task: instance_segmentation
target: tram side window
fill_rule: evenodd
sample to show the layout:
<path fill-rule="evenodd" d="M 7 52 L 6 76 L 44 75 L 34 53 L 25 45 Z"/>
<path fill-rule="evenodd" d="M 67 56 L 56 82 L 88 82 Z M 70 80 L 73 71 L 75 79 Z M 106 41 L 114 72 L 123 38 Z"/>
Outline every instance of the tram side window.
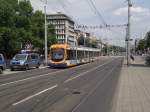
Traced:
<path fill-rule="evenodd" d="M 72 50 L 67 50 L 67 60 L 71 60 L 75 59 L 75 54 L 73 53 L 76 53 Z"/>
<path fill-rule="evenodd" d="M 84 56 L 84 51 L 78 51 L 77 53 L 77 57 L 78 59 L 82 59 Z"/>

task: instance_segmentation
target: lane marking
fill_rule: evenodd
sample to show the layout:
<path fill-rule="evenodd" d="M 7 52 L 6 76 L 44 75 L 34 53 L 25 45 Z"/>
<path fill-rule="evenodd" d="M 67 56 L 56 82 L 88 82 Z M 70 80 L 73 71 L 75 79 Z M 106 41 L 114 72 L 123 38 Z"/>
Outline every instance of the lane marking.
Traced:
<path fill-rule="evenodd" d="M 100 81 L 89 93 L 90 94 L 86 94 L 88 95 L 84 97 L 82 101 L 81 99 L 81 102 L 70 112 L 75 112 L 80 106 L 81 105 L 88 99 L 90 95 L 92 95 L 99 86 L 101 84 L 111 75 L 109 74 L 113 72 L 112 71 L 116 68 L 118 67 L 114 66 L 107 74 L 103 79 L 103 80 Z"/>
<path fill-rule="evenodd" d="M 19 104 L 23 103 L 31 99 L 44 93 L 50 90 L 52 90 L 57 87 L 58 87 L 58 84 L 55 84 L 55 85 L 49 88 L 45 89 L 44 90 L 37 93 L 33 95 L 27 97 L 17 102 L 12 104 L 14 106 L 15 106 Z M 98 68 L 103 66 L 113 61 L 114 60 L 112 60 L 108 62 L 94 68 L 88 71 L 84 72 L 77 76 L 72 78 L 72 80 L 77 78 L 81 76 L 82 76 L 82 75 L 97 69 Z M 103 70 L 106 68 L 102 69 Z M 62 71 L 64 71 L 63 69 Z M 60 70 L 59 72 L 61 72 Z M 68 81 L 69 81 L 69 80 L 68 79 Z M 70 79 L 70 81 L 71 81 L 71 80 Z"/>
<path fill-rule="evenodd" d="M 44 93 L 57 87 L 59 85 L 57 84 L 53 86 L 44 90 L 39 92 L 35 94 L 25 98 L 17 102 L 12 104 L 14 106 L 18 105 L 19 104 L 23 103 L 31 99 Z"/>
<path fill-rule="evenodd" d="M 34 76 L 27 78 L 19 80 L 6 83 L 0 85 L 0 87 L 5 86 L 12 84 L 13 84 L 25 81 L 34 79 L 46 76 L 58 73 L 69 70 L 76 68 L 83 67 L 87 65 L 91 64 L 90 62 L 89 64 L 85 64 L 72 68 L 62 70 L 54 72 L 49 73 L 47 74 L 43 74 L 38 76 Z M 78 75 L 78 77 L 79 77 L 79 76 Z"/>
<path fill-rule="evenodd" d="M 52 72 L 47 74 L 36 76 L 31 77 L 20 80 L 15 81 L 7 83 L 1 84 L 0 87 L 8 85 L 13 84 L 20 82 L 27 81 L 27 80 L 36 79 L 37 78 L 46 76 L 57 73 L 58 73 L 66 70 L 59 70 L 61 71 Z"/>
<path fill-rule="evenodd" d="M 9 69 L 6 71 L 4 71 L 4 74 L 0 75 L 1 76 L 5 76 L 14 74 L 19 73 L 25 73 L 29 71 L 35 71 L 41 69 L 48 68 L 50 66 L 44 66 L 46 67 L 41 67 L 38 69 L 33 69 L 26 71 L 15 71 L 11 72 L 13 71 L 8 71 Z M 86 64 L 82 64 L 78 66 L 74 66 L 73 68 L 68 68 L 68 70 L 75 68 L 83 67 L 87 65 L 91 64 L 93 63 L 84 63 Z M 97 60 L 101 60 L 104 61 L 106 57 L 102 57 Z M 6 72 L 6 73 L 5 74 L 5 72 Z M 7 74 L 7 72 L 8 72 L 8 73 Z"/>
<path fill-rule="evenodd" d="M 61 71 L 52 72 L 50 73 L 37 76 L 35 76 L 23 79 L 15 81 L 14 81 L 7 83 L 1 84 L 0 87 L 12 84 L 15 84 L 16 83 L 25 81 L 38 78 L 41 77 L 47 76 L 53 74 L 61 72 L 72 69 L 74 68 L 68 68 L 70 69 L 59 70 Z M 80 66 L 76 67 L 77 68 Z"/>
<path fill-rule="evenodd" d="M 114 60 L 112 60 L 108 62 L 98 66 L 89 70 L 85 72 L 83 72 L 76 76 L 68 79 L 65 81 L 63 82 L 66 83 L 67 83 L 77 78 L 85 75 L 90 72 L 91 72 L 101 67 L 103 67 L 103 66 L 108 64 L 112 62 Z"/>

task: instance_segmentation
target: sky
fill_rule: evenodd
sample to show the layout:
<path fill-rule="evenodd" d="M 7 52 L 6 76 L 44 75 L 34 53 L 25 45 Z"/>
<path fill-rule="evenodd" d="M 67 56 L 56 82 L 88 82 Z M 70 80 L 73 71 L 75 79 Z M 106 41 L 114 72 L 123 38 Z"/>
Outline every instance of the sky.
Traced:
<path fill-rule="evenodd" d="M 76 24 L 86 25 L 90 25 L 94 26 L 98 25 L 102 25 L 103 23 L 102 21 L 104 20 L 106 24 L 113 25 L 118 25 L 127 24 L 127 1 L 125 0 L 92 0 L 95 6 L 99 12 L 102 18 L 102 20 L 96 13 L 91 6 L 90 2 L 89 1 L 91 0 L 47 0 L 47 13 L 49 14 L 58 12 L 62 12 L 68 15 L 69 16 L 74 20 Z M 131 37 L 133 40 L 137 38 L 144 38 L 144 37 L 149 30 L 150 32 L 150 0 L 131 0 L 133 7 L 132 5 L 131 12 Z M 114 28 L 94 29 L 96 30 L 89 29 L 85 31 L 89 32 L 97 36 L 97 38 L 101 39 L 101 40 L 110 44 L 116 45 L 125 46 L 126 27 L 120 27 L 118 28 Z M 34 8 L 34 10 L 43 10 L 44 2 L 41 2 L 45 0 L 30 0 Z"/>

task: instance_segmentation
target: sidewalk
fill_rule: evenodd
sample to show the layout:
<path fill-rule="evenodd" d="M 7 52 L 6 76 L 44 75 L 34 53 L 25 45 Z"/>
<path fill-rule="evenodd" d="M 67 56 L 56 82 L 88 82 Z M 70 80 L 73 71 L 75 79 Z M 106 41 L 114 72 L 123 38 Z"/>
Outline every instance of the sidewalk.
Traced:
<path fill-rule="evenodd" d="M 0 76 L 3 76 L 15 73 L 27 72 L 23 70 L 18 70 L 12 71 L 8 68 L 9 69 L 4 70 L 2 75 L 1 73 Z M 27 71 L 33 70 L 37 70 L 40 69 L 47 68 L 47 66 L 45 66 L 42 64 L 38 69 L 36 68 L 29 68 L 31 69 Z"/>
<path fill-rule="evenodd" d="M 130 62 L 132 63 L 131 66 L 127 67 L 126 63 L 126 59 L 124 62 L 121 73 L 118 83 L 117 91 L 116 91 L 112 104 L 112 112 L 150 112 L 150 67 L 146 66 L 143 58 L 141 57 L 136 57 L 134 62 Z"/>

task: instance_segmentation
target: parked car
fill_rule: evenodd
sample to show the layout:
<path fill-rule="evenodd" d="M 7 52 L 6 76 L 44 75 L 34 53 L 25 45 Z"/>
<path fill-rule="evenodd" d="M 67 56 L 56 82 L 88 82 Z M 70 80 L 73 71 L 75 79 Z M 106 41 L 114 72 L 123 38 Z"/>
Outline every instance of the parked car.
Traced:
<path fill-rule="evenodd" d="M 39 68 L 40 64 L 40 56 L 39 55 L 35 53 L 30 53 L 32 54 L 19 54 L 15 55 L 11 61 L 10 62 L 10 67 L 11 71 L 14 71 L 16 69 L 21 69 L 28 70 L 30 68 L 34 67 Z"/>
<path fill-rule="evenodd" d="M 4 72 L 2 71 L 6 69 L 6 64 L 3 54 L 0 54 L 0 74 L 1 74 Z"/>

